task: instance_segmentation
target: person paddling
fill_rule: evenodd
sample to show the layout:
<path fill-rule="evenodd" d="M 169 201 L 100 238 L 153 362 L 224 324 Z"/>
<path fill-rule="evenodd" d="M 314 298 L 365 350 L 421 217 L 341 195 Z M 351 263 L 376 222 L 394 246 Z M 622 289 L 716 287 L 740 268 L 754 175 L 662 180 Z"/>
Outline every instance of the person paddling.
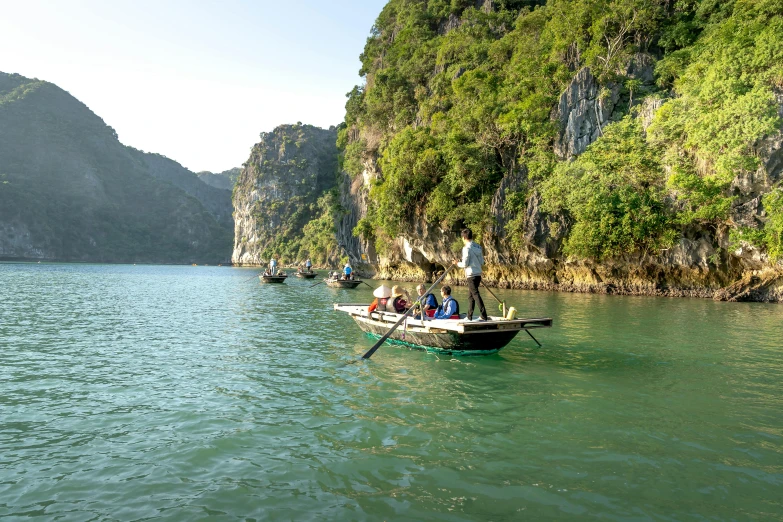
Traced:
<path fill-rule="evenodd" d="M 273 257 L 272 257 L 269 263 L 270 276 L 271 275 L 276 275 L 277 269 L 277 260 Z"/>
<path fill-rule="evenodd" d="M 467 320 L 472 320 L 475 302 L 477 301 L 479 306 L 480 316 L 479 321 L 486 321 L 488 317 L 484 304 L 479 292 L 479 287 L 481 283 L 482 267 L 484 263 L 483 253 L 481 247 L 472 241 L 473 237 L 473 232 L 467 228 L 460 231 L 464 246 L 462 250 L 462 261 L 457 262 L 457 266 L 464 269 L 469 292 Z"/>
<path fill-rule="evenodd" d="M 310 258 L 307 258 L 306 262 L 305 263 L 305 268 L 306 272 L 310 272 L 312 267 L 312 264 Z"/>

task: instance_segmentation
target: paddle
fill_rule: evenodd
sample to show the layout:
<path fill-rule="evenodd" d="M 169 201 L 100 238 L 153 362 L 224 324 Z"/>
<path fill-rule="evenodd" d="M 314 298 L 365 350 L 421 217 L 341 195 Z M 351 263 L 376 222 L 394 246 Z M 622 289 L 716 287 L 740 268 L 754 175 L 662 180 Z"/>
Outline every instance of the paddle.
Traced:
<path fill-rule="evenodd" d="M 311 288 L 318 285 L 323 283 L 324 281 L 325 283 L 325 280 L 321 280 L 323 281 L 314 284 L 308 287 L 309 288 Z"/>
<path fill-rule="evenodd" d="M 260 274 L 260 273 L 253 276 L 252 277 L 245 280 L 242 282 L 246 282 L 256 278 L 260 275 Z"/>
<path fill-rule="evenodd" d="M 503 308 L 502 309 L 503 315 L 505 318 L 506 314 L 506 311 L 505 302 L 500 300 L 487 286 L 484 282 L 483 279 L 481 283 L 487 291 L 501 304 Z"/>
<path fill-rule="evenodd" d="M 415 309 L 415 307 L 411 306 L 396 323 L 392 326 L 388 332 L 377 341 L 375 345 L 362 356 L 363 359 L 369 359 L 374 353 L 389 337 Z M 425 295 L 431 291 L 449 272 L 456 265 L 452 265 L 446 269 L 442 275 L 438 278 L 424 294 Z"/>

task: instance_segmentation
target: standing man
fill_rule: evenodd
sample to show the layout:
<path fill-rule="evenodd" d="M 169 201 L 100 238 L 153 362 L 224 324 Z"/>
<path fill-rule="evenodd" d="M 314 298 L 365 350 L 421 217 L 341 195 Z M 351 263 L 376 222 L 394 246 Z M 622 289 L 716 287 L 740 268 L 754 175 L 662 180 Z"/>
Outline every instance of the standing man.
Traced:
<path fill-rule="evenodd" d="M 459 267 L 464 268 L 469 292 L 469 306 L 467 316 L 468 321 L 472 319 L 475 301 L 477 301 L 479 306 L 480 316 L 479 321 L 486 321 L 488 317 L 483 301 L 479 293 L 479 287 L 481 282 L 482 266 L 484 263 L 483 253 L 481 247 L 472 241 L 473 235 L 470 229 L 466 228 L 461 231 L 461 235 L 464 246 L 462 252 L 462 261 L 457 263 Z"/>
<path fill-rule="evenodd" d="M 350 263 L 346 263 L 343 271 L 344 273 L 344 279 L 347 280 L 352 279 L 352 268 L 350 265 Z"/>
<path fill-rule="evenodd" d="M 310 258 L 307 258 L 306 262 L 305 263 L 305 268 L 307 272 L 310 272 L 312 267 L 312 264 Z"/>
<path fill-rule="evenodd" d="M 271 275 L 276 275 L 277 271 L 277 260 L 273 256 L 269 262 L 269 266 Z"/>

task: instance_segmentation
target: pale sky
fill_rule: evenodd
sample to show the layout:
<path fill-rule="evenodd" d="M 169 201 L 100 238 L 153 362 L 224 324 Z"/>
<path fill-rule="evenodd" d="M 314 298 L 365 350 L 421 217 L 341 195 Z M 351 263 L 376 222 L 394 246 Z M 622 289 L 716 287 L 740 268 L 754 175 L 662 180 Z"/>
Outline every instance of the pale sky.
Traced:
<path fill-rule="evenodd" d="M 145 151 L 160 153 L 195 171 L 207 170 L 218 172 L 243 164 L 261 132 L 270 131 L 279 124 L 300 122 L 326 127 L 340 123 L 344 116 L 345 94 L 361 82 L 359 57 L 373 24 L 387 0 L 197 0 L 0 0 L 0 71 L 52 82 L 74 95 L 117 131 L 121 142 Z"/>

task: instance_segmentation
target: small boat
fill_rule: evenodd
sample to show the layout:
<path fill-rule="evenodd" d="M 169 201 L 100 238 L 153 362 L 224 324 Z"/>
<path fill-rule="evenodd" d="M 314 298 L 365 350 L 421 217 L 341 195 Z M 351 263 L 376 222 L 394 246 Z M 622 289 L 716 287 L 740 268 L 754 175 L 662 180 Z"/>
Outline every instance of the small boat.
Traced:
<path fill-rule="evenodd" d="M 392 333 L 387 342 L 394 344 L 399 344 L 435 352 L 459 355 L 480 355 L 496 353 L 510 342 L 520 332 L 524 330 L 538 343 L 528 330 L 552 327 L 552 318 L 506 319 L 490 316 L 488 321 L 469 321 L 464 319 L 429 319 L 423 320 L 410 317 Z M 334 310 L 348 313 L 362 330 L 376 339 L 382 337 L 400 319 L 402 314 L 387 312 L 367 312 L 368 304 L 334 304 Z"/>
<path fill-rule="evenodd" d="M 263 274 L 259 275 L 259 278 L 262 283 L 283 283 L 288 276 L 284 273 L 279 273 L 275 275 L 269 275 Z"/>
<path fill-rule="evenodd" d="M 312 279 L 316 277 L 317 273 L 313 271 L 297 271 L 296 274 L 297 277 L 307 279 Z"/>
<path fill-rule="evenodd" d="M 340 288 L 353 289 L 359 286 L 363 281 L 355 279 L 348 279 L 350 280 L 329 278 L 324 280 L 327 286 L 335 288 Z"/>

